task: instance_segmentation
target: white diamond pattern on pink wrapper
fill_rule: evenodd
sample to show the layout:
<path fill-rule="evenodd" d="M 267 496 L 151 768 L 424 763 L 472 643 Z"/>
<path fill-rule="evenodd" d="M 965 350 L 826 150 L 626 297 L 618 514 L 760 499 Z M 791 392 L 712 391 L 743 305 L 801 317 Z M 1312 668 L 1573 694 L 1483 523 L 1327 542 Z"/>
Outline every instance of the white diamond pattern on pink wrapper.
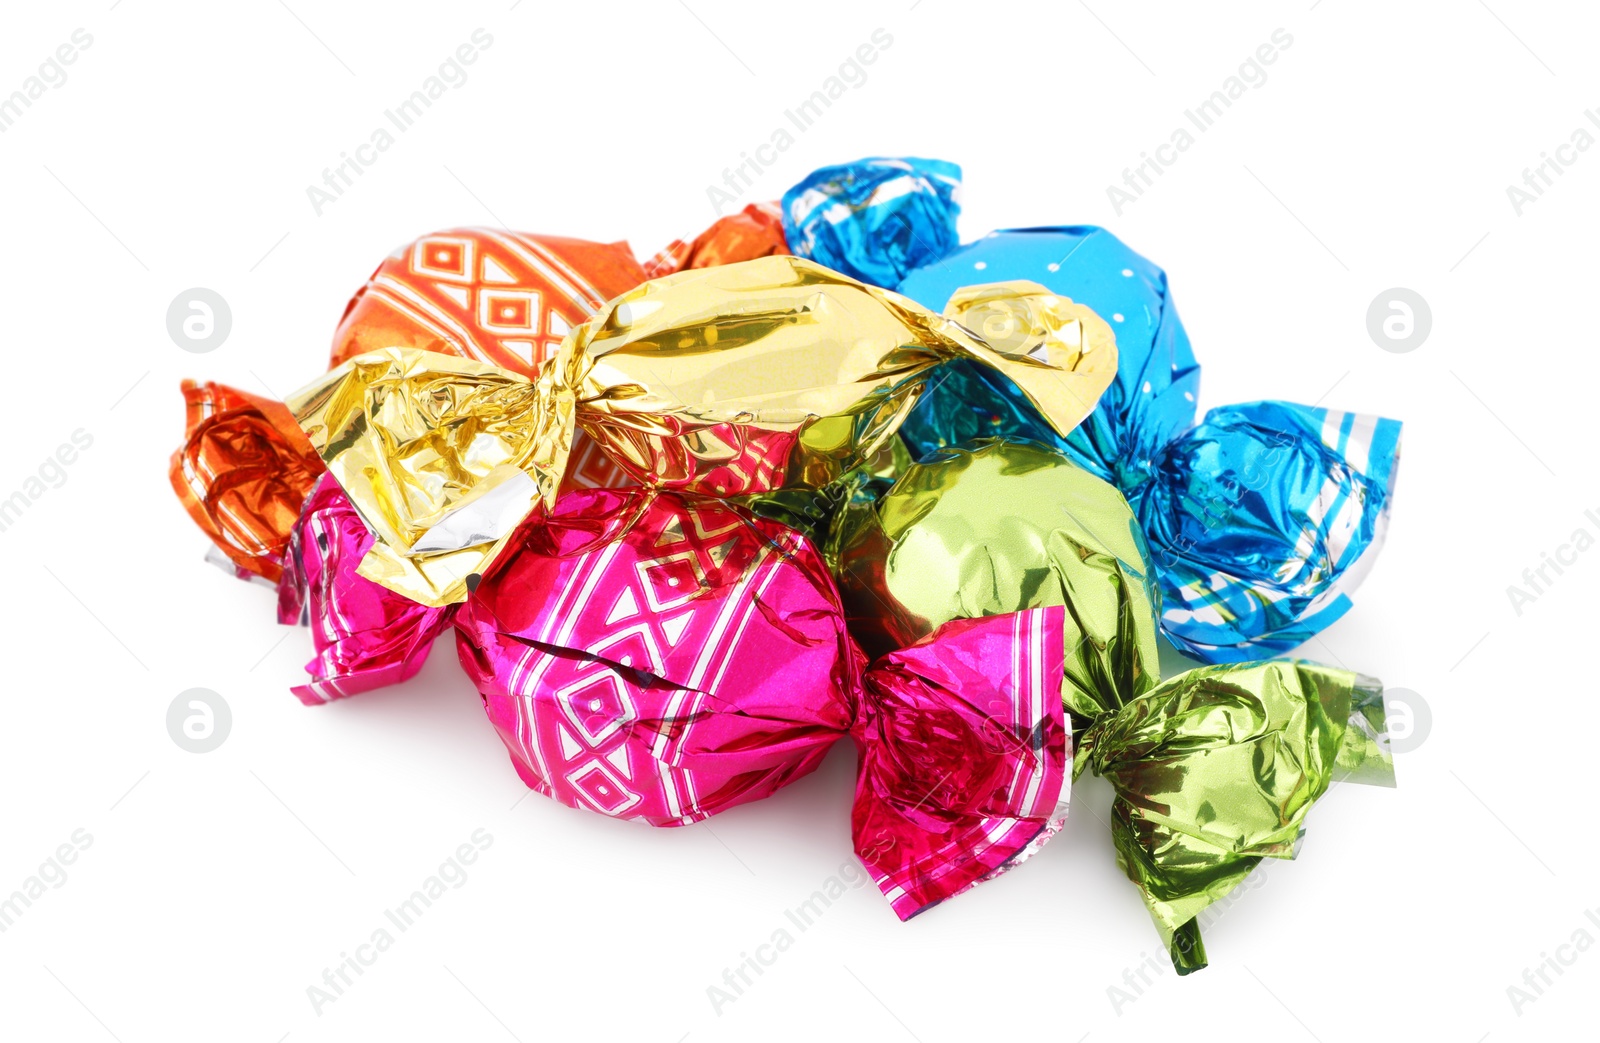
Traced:
<path fill-rule="evenodd" d="M 708 690 L 715 687 L 749 617 L 763 578 L 772 575 L 780 558 L 771 547 L 762 552 L 726 591 L 717 611 L 685 610 L 709 586 L 706 576 L 724 561 L 727 546 L 708 542 L 739 527 L 738 517 L 723 509 L 712 519 L 699 507 L 689 506 L 655 538 L 656 555 L 633 562 L 633 568 L 609 568 L 620 544 L 583 556 L 566 584 L 572 603 L 555 605 L 546 617 L 543 640 L 562 647 L 574 630 L 604 635 L 584 646 L 590 659 L 531 648 L 517 672 L 519 758 L 549 784 L 556 799 L 614 816 L 650 814 L 692 821 L 705 816 L 696 806 L 694 772 L 672 763 Z M 697 650 L 689 675 L 679 684 L 657 684 L 674 649 Z M 628 745 L 636 728 L 652 729 L 647 745 L 657 762 L 657 771 L 645 770 L 629 761 Z M 530 713 L 529 700 L 542 692 L 559 704 L 560 715 Z"/>

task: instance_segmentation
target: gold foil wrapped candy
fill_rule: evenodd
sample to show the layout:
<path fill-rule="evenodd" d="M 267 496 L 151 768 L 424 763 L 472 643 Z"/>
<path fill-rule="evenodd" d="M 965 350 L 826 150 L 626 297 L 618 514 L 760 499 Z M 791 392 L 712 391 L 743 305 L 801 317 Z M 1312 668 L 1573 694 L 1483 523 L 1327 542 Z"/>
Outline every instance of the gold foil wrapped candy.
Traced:
<path fill-rule="evenodd" d="M 539 409 L 536 387 L 526 378 L 485 363 L 433 352 L 395 348 L 359 355 L 288 399 L 299 423 L 377 539 L 358 567 L 359 574 L 426 605 L 439 606 L 466 600 L 469 577 L 481 572 L 540 495 L 532 475 L 539 449 L 529 417 Z"/>
<path fill-rule="evenodd" d="M 793 486 L 821 486 L 874 453 L 897 428 L 941 363 L 965 357 L 998 370 L 1013 380 L 1056 429 L 1067 434 L 1091 411 L 1116 371 L 1115 339 L 1109 327 L 1091 311 L 1027 282 L 984 287 L 995 303 L 1007 300 L 1033 324 L 1007 326 L 1008 343 L 999 349 L 964 327 L 891 292 L 867 286 L 800 257 L 774 256 L 737 264 L 685 272 L 646 283 L 610 302 L 568 338 L 539 378 L 555 407 L 548 415 L 551 440 L 570 437 L 564 407 L 573 402 L 576 423 L 639 481 L 721 495 L 740 495 Z"/>
<path fill-rule="evenodd" d="M 1096 314 L 1029 282 L 1000 284 L 970 290 L 974 318 L 1003 336 L 999 348 L 958 322 L 794 256 L 774 256 L 726 266 L 682 272 L 646 283 L 613 300 L 570 334 L 533 383 L 494 367 L 406 348 L 359 355 L 292 399 L 290 407 L 378 538 L 361 574 L 428 605 L 465 600 L 468 576 L 488 567 L 504 538 L 537 499 L 552 504 L 578 427 L 642 483 L 726 496 L 823 485 L 880 452 L 943 362 L 964 361 L 998 369 L 1064 436 L 1090 412 L 1117 370 L 1114 335 Z"/>

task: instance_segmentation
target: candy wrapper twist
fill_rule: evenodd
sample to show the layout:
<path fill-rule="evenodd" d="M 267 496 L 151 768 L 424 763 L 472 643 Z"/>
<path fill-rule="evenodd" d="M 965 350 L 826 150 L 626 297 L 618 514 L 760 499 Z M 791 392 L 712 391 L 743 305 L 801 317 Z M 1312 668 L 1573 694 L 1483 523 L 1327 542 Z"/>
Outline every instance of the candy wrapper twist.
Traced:
<path fill-rule="evenodd" d="M 855 494 L 840 508 L 825 555 L 839 579 L 852 628 L 874 647 L 917 641 L 956 620 L 995 617 L 1047 607 L 1064 608 L 1062 698 L 1078 737 L 1074 770 L 1107 777 L 1116 792 L 1111 825 L 1119 862 L 1140 891 L 1180 973 L 1207 965 L 1196 916 L 1235 887 L 1264 857 L 1293 858 L 1306 813 L 1336 778 L 1393 786 L 1381 689 L 1372 678 L 1296 660 L 1204 667 L 1161 681 L 1156 644 L 1156 594 L 1142 536 L 1125 499 L 1112 487 L 1058 452 L 1034 443 L 987 441 L 965 449 L 944 450 L 911 467 L 879 496 Z"/>
<path fill-rule="evenodd" d="M 1115 345 L 1109 327 L 1092 312 L 1025 282 L 989 289 L 1039 316 L 1028 340 L 999 350 L 957 323 L 795 256 L 778 256 L 664 276 L 619 297 L 571 333 L 534 381 L 489 365 L 412 349 L 385 349 L 352 358 L 288 401 L 302 427 L 378 538 L 361 574 L 422 603 L 441 606 L 465 599 L 469 577 L 485 572 L 511 531 L 535 505 L 553 506 L 579 429 L 636 482 L 721 496 L 823 486 L 864 462 L 886 444 L 924 391 L 935 368 L 954 358 L 1003 373 L 1058 432 L 1067 433 L 1090 412 L 1115 370 Z"/>
<path fill-rule="evenodd" d="M 969 283 L 1030 279 L 1111 319 L 1120 355 L 1117 376 L 1086 423 L 1065 436 L 1052 429 L 1002 375 L 954 361 L 912 411 L 901 430 L 915 457 L 985 437 L 1028 439 L 1054 446 L 1125 493 L 1147 538 L 1163 598 L 1162 629 L 1179 649 L 1206 662 L 1238 662 L 1292 650 L 1343 616 L 1383 540 L 1398 466 L 1400 423 L 1385 418 L 1287 402 L 1265 401 L 1216 408 L 1196 424 L 1200 370 L 1170 295 L 1166 274 L 1103 229 L 1085 226 L 1001 230 L 958 248 L 954 224 L 960 208 L 928 190 L 886 188 L 892 161 L 873 159 L 822 169 L 803 182 L 805 199 L 827 191 L 850 202 L 805 210 L 796 249 L 945 313 L 999 344 L 1010 316 L 998 312 L 976 317 L 962 299 Z M 881 263 L 908 241 L 926 247 L 916 268 Z M 960 168 L 938 164 L 938 182 L 953 200 Z M 935 161 L 907 159 L 898 185 Z M 884 190 L 847 192 L 847 186 L 876 184 Z"/>
<path fill-rule="evenodd" d="M 279 622 L 309 624 L 315 655 L 295 696 L 322 705 L 413 677 L 446 629 L 522 782 L 565 805 L 659 826 L 689 825 L 800 780 L 847 734 L 858 753 L 851 826 L 855 851 L 902 919 L 1019 865 L 1061 829 L 1073 781 L 1087 771 L 1112 786 L 1111 844 L 1182 974 L 1207 965 L 1200 921 L 1265 858 L 1294 858 L 1312 805 L 1338 781 L 1393 785 L 1381 686 L 1360 674 L 1267 655 L 1288 651 L 1342 615 L 1384 532 L 1398 455 L 1397 422 L 1274 401 L 1224 407 L 1194 423 L 1199 373 L 1160 271 L 1099 228 L 1051 228 L 999 233 L 959 246 L 959 167 L 936 160 L 880 158 L 820 169 L 775 203 L 755 203 L 639 264 L 626 245 L 467 227 L 427 235 L 389 254 L 351 301 L 335 333 L 328 371 L 281 404 L 217 384 L 185 383 L 186 441 L 171 460 L 172 487 L 232 573 L 277 585 Z M 1216 663 L 1162 679 L 1157 636 L 1162 630 L 1182 651 Z"/>
<path fill-rule="evenodd" d="M 831 744 L 849 733 L 860 751 L 852 824 L 856 851 L 902 919 L 1020 861 L 1058 829 L 1065 814 L 1069 745 L 1060 696 L 1062 611 L 1057 607 L 956 622 L 869 665 L 851 639 L 826 564 L 800 533 L 722 501 L 689 493 L 637 490 L 576 492 L 517 530 L 502 563 L 483 579 L 456 618 L 459 655 L 524 783 L 566 804 L 657 825 L 681 825 L 766 795 L 814 770 Z"/>

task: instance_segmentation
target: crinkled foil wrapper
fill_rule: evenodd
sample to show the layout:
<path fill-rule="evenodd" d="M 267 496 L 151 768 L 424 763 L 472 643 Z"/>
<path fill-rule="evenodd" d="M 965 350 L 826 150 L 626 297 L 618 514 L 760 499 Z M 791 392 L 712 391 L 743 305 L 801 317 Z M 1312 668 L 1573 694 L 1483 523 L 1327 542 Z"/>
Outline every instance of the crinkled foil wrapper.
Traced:
<path fill-rule="evenodd" d="M 456 606 L 437 608 L 423 606 L 359 575 L 358 568 L 375 539 L 331 475 L 324 474 L 308 497 L 292 537 L 279 584 L 279 622 L 287 626 L 308 622 L 316 654 L 306 668 L 312 679 L 291 689 L 305 705 L 316 705 L 404 681 L 421 669 L 436 637 L 450 627 Z"/>
<path fill-rule="evenodd" d="M 967 282 L 979 271 L 988 279 L 1033 279 L 1112 318 L 1119 342 L 1119 374 L 1088 419 L 1064 438 L 1002 376 L 973 367 L 956 367 L 916 405 L 901 430 L 916 457 L 980 437 L 1030 439 L 1056 447 L 1125 493 L 1148 541 L 1164 608 L 1161 624 L 1169 640 L 1191 657 L 1210 662 L 1247 661 L 1289 652 L 1340 618 L 1352 606 L 1350 595 L 1373 563 L 1385 531 L 1398 466 L 1401 424 L 1391 419 L 1281 401 L 1254 402 L 1212 409 L 1196 424 L 1201 375 L 1164 272 L 1101 228 L 1069 227 L 996 231 L 912 272 L 898 285 L 900 292 L 963 321 Z"/>
<path fill-rule="evenodd" d="M 942 160 L 907 157 L 878 157 L 818 169 L 786 192 L 782 201 L 784 228 L 791 251 L 872 285 L 892 288 L 914 268 L 936 262 L 959 246 L 956 224 L 960 211 L 961 168 Z"/>
<path fill-rule="evenodd" d="M 533 378 L 571 330 L 587 319 L 609 299 L 644 282 L 647 276 L 626 242 L 607 243 L 483 227 L 461 227 L 429 233 L 400 247 L 387 256 L 352 298 L 334 334 L 329 369 L 374 349 L 407 348 L 457 355 Z M 608 487 L 630 483 L 618 468 L 580 438 L 573 449 L 577 462 L 569 471 L 570 484 L 587 487 Z"/>
<path fill-rule="evenodd" d="M 666 490 L 583 490 L 562 496 L 552 512 L 519 528 L 503 561 L 483 579 L 457 616 L 458 650 L 521 777 L 531 788 L 574 807 L 662 826 L 683 825 L 769 794 L 812 771 L 832 744 L 849 733 L 860 751 L 851 826 L 856 851 L 899 916 L 909 916 L 1019 863 L 1058 830 L 1065 813 L 1071 747 L 1059 697 L 1062 609 L 1050 608 L 952 623 L 868 665 L 847 632 L 834 586 L 821 556 L 799 533 L 719 499 Z"/>
<path fill-rule="evenodd" d="M 1160 680 L 1156 640 L 1157 600 L 1142 534 L 1122 494 L 1060 453 L 1036 443 L 987 441 L 968 449 L 947 449 L 908 467 L 885 492 L 882 480 L 858 482 L 829 531 L 827 557 L 839 580 L 853 631 L 870 646 L 911 641 L 954 619 L 991 616 L 1044 606 L 1065 606 L 1063 701 L 1077 727 L 1077 774 L 1086 769 L 1109 778 L 1116 792 L 1112 825 L 1119 863 L 1139 888 L 1179 971 L 1206 966 L 1197 917 L 1266 857 L 1292 858 L 1310 806 L 1338 779 L 1393 785 L 1380 685 L 1357 674 L 1296 661 L 1208 667 Z"/>
<path fill-rule="evenodd" d="M 1065 705 L 1080 719 L 1089 720 L 1115 706 L 1114 693 L 1144 691 L 1160 678 L 1154 618 L 1156 603 L 1143 538 L 1124 499 L 1114 488 L 1051 450 L 1032 443 L 986 441 L 971 450 L 947 452 L 924 464 L 910 464 L 883 497 L 853 496 L 836 513 L 825 548 L 838 580 L 853 632 L 871 654 L 913 642 L 949 620 L 998 614 L 1041 605 L 1072 606 L 1067 620 Z"/>
<path fill-rule="evenodd" d="M 607 300 L 644 282 L 647 276 L 625 241 L 611 244 L 490 228 L 459 227 L 430 233 L 399 247 L 383 260 L 349 302 L 334 335 L 329 369 L 361 354 L 391 348 L 413 348 L 451 354 L 533 376 L 573 327 L 586 320 Z"/>
<path fill-rule="evenodd" d="M 290 536 L 306 497 L 325 468 L 284 405 L 221 384 L 186 381 L 182 385 L 186 406 L 186 439 L 172 456 L 169 469 L 171 485 L 193 520 L 234 565 L 240 575 L 253 574 L 275 583 L 280 577 Z"/>
<path fill-rule="evenodd" d="M 434 608 L 466 599 L 469 577 L 479 575 L 540 494 L 530 472 L 539 466 L 538 425 L 530 419 L 541 409 L 536 386 L 528 379 L 485 363 L 425 351 L 390 349 L 360 355 L 288 400 L 301 426 L 376 539 L 357 569 L 360 575 Z"/>
<path fill-rule="evenodd" d="M 373 349 L 411 348 L 485 362 L 531 377 L 560 345 L 562 338 L 610 298 L 647 278 L 625 242 L 608 244 L 482 228 L 455 228 L 425 235 L 391 252 L 351 300 L 333 338 L 332 366 Z M 315 482 L 325 469 L 285 405 L 218 384 L 187 381 L 182 386 L 187 409 L 186 442 L 172 458 L 171 482 L 186 510 L 243 577 L 280 578 L 291 531 Z M 606 487 L 631 484 L 632 480 L 585 438 L 578 437 L 565 470 L 566 487 Z"/>
<path fill-rule="evenodd" d="M 1110 822 L 1119 865 L 1140 890 L 1177 971 L 1184 974 L 1208 965 L 1198 917 L 1234 889 L 1263 858 L 1294 859 L 1310 807 L 1336 782 L 1346 780 L 1381 786 L 1395 785 L 1380 683 L 1373 678 L 1304 661 L 1275 660 L 1252 664 L 1210 666 L 1187 671 L 1130 700 L 1077 736 L 1085 754 L 1074 766 L 1108 778 L 1115 792 Z"/>
<path fill-rule="evenodd" d="M 360 573 L 428 605 L 462 601 L 469 576 L 483 574 L 510 530 L 536 500 L 552 506 L 579 429 L 640 484 L 737 497 L 791 487 L 818 488 L 883 452 L 908 410 L 948 361 L 965 359 L 1001 372 L 1064 434 L 1087 415 L 1116 370 L 1115 336 L 1099 316 L 1032 283 L 976 288 L 973 314 L 1002 339 L 998 348 L 959 323 L 794 256 L 775 256 L 656 279 L 612 301 L 568 337 L 534 383 L 492 366 L 411 350 L 392 349 L 358 356 L 290 399 L 308 436 L 379 539 Z"/>
<path fill-rule="evenodd" d="M 1115 371 L 1115 337 L 1101 318 L 1032 284 L 1018 283 L 995 293 L 1055 302 L 1051 314 L 1040 308 L 1041 326 L 1054 319 L 1056 326 L 998 349 L 959 324 L 799 257 L 777 256 L 690 272 L 652 281 L 612 301 L 568 340 L 539 378 L 551 408 L 544 415 L 551 439 L 568 438 L 573 421 L 642 483 L 734 496 L 792 486 L 819 487 L 878 452 L 945 361 L 968 358 L 1008 375 L 1051 424 L 1065 434 L 1090 412 Z"/>
<path fill-rule="evenodd" d="M 643 265 L 644 271 L 652 279 L 684 270 L 724 265 L 773 255 L 790 253 L 785 236 L 779 202 L 769 201 L 750 204 L 738 213 L 721 217 L 692 241 L 675 240 Z"/>

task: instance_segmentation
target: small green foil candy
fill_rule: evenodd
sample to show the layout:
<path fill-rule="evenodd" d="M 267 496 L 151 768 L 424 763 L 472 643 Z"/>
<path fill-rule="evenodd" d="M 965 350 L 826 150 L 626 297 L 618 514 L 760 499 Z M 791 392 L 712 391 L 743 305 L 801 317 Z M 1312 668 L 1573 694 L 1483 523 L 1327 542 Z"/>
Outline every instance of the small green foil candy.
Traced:
<path fill-rule="evenodd" d="M 1054 604 L 1067 608 L 1063 701 L 1074 722 L 1074 777 L 1088 769 L 1113 785 L 1112 837 L 1120 866 L 1138 887 L 1180 974 L 1207 966 L 1197 916 L 1239 884 L 1263 858 L 1294 858 L 1309 807 L 1338 780 L 1394 785 L 1380 684 L 1371 678 L 1302 661 L 1286 660 L 1203 667 L 1160 681 L 1157 638 L 1158 605 L 1143 538 L 1121 493 L 1060 454 L 1034 443 L 986 441 L 904 467 L 891 486 L 884 477 L 855 472 L 821 494 L 831 514 L 828 524 L 815 528 L 841 588 L 852 632 L 873 654 L 914 642 L 950 619 L 994 615 Z"/>

